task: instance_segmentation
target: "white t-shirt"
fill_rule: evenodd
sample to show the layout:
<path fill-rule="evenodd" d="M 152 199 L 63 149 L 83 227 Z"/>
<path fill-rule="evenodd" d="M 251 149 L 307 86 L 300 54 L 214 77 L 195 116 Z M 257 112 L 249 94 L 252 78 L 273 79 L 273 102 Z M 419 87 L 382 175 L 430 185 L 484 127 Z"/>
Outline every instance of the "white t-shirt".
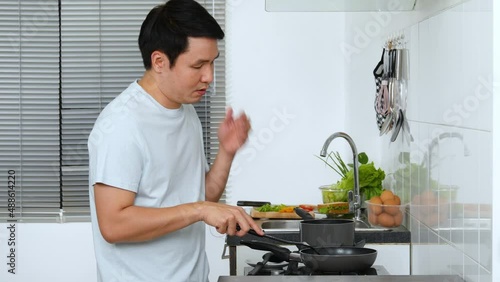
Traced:
<path fill-rule="evenodd" d="M 95 209 L 93 184 L 101 183 L 131 191 L 136 192 L 135 205 L 147 207 L 166 207 L 205 199 L 205 172 L 209 169 L 204 152 L 201 125 L 193 105 L 183 105 L 178 109 L 171 110 L 162 106 L 148 94 L 137 82 L 134 82 L 114 100 L 106 106 L 98 118 L 90 135 L 88 143 L 89 153 L 90 202 L 95 252 L 98 272 L 98 281 L 109 282 L 142 281 L 146 282 L 165 281 L 207 281 L 209 269 L 205 251 L 205 226 L 203 222 L 199 222 L 151 241 L 136 243 L 124 243 L 110 244 L 103 239 L 99 229 Z"/>

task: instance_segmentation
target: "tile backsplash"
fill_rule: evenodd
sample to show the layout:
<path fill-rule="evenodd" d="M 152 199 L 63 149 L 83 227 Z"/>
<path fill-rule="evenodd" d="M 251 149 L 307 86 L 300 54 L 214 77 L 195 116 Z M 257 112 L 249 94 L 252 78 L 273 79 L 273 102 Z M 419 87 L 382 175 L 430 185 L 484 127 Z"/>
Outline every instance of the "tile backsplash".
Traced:
<path fill-rule="evenodd" d="M 387 184 L 409 203 L 409 227 L 412 233 L 412 274 L 458 274 L 468 281 L 491 281 L 492 265 L 491 207 L 492 191 L 492 126 L 493 24 L 491 0 L 471 0 L 411 26 L 404 31 L 411 54 L 410 63 L 411 76 L 407 110 L 407 115 L 414 141 L 408 144 L 400 138 L 389 147 L 382 149 L 386 167 L 388 172 Z"/>

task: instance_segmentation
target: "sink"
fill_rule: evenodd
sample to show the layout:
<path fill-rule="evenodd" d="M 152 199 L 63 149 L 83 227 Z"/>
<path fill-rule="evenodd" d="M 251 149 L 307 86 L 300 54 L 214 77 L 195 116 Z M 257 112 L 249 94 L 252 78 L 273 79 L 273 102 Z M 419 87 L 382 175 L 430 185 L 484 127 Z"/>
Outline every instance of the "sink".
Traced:
<path fill-rule="evenodd" d="M 257 221 L 262 229 L 266 232 L 270 233 L 275 232 L 298 232 L 301 220 L 284 220 L 277 219 L 273 220 L 265 220 Z M 390 229 L 375 227 L 377 228 L 369 227 L 367 228 L 355 228 L 355 231 L 359 232 L 368 231 L 386 231 Z"/>
<path fill-rule="evenodd" d="M 269 220 L 267 221 L 262 221 L 260 225 L 262 229 L 267 232 L 275 231 L 284 232 L 295 232 L 299 231 L 300 221 L 301 220 Z"/>

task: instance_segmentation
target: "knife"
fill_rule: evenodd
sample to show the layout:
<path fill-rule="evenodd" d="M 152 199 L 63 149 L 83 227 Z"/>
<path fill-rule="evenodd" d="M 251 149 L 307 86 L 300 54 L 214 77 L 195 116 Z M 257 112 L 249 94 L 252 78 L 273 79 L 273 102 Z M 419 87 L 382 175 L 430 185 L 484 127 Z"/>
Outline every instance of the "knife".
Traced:
<path fill-rule="evenodd" d="M 266 204 L 269 204 L 270 206 L 270 202 L 258 201 L 238 201 L 237 204 L 237 206 L 245 206 L 260 207 Z"/>

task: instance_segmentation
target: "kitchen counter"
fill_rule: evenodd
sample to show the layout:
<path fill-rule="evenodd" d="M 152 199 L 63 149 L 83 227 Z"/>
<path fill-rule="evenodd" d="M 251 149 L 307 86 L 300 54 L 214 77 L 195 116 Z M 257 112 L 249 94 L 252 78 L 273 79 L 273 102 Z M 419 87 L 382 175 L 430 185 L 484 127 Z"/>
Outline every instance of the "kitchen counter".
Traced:
<path fill-rule="evenodd" d="M 218 282 L 251 282 L 255 281 L 274 282 L 283 282 L 287 281 L 294 282 L 300 282 L 304 281 L 313 282 L 330 282 L 334 281 L 339 282 L 444 282 L 442 281 L 451 282 L 461 282 L 465 281 L 461 277 L 454 275 L 391 275 L 385 276 L 380 276 L 223 276 L 219 277 Z"/>
<path fill-rule="evenodd" d="M 410 232 L 405 226 L 401 226 L 390 230 L 379 230 L 375 229 L 371 230 L 369 229 L 355 232 L 355 243 L 364 240 L 368 244 L 409 244 L 411 240 Z M 236 236 L 227 236 L 226 242 L 229 247 L 240 245 L 240 240 L 260 240 L 272 243 L 279 243 L 270 239 L 257 237 L 248 234 L 240 238 Z M 275 237 L 291 241 L 300 242 L 300 235 L 299 231 L 274 231 L 266 233 Z"/>

